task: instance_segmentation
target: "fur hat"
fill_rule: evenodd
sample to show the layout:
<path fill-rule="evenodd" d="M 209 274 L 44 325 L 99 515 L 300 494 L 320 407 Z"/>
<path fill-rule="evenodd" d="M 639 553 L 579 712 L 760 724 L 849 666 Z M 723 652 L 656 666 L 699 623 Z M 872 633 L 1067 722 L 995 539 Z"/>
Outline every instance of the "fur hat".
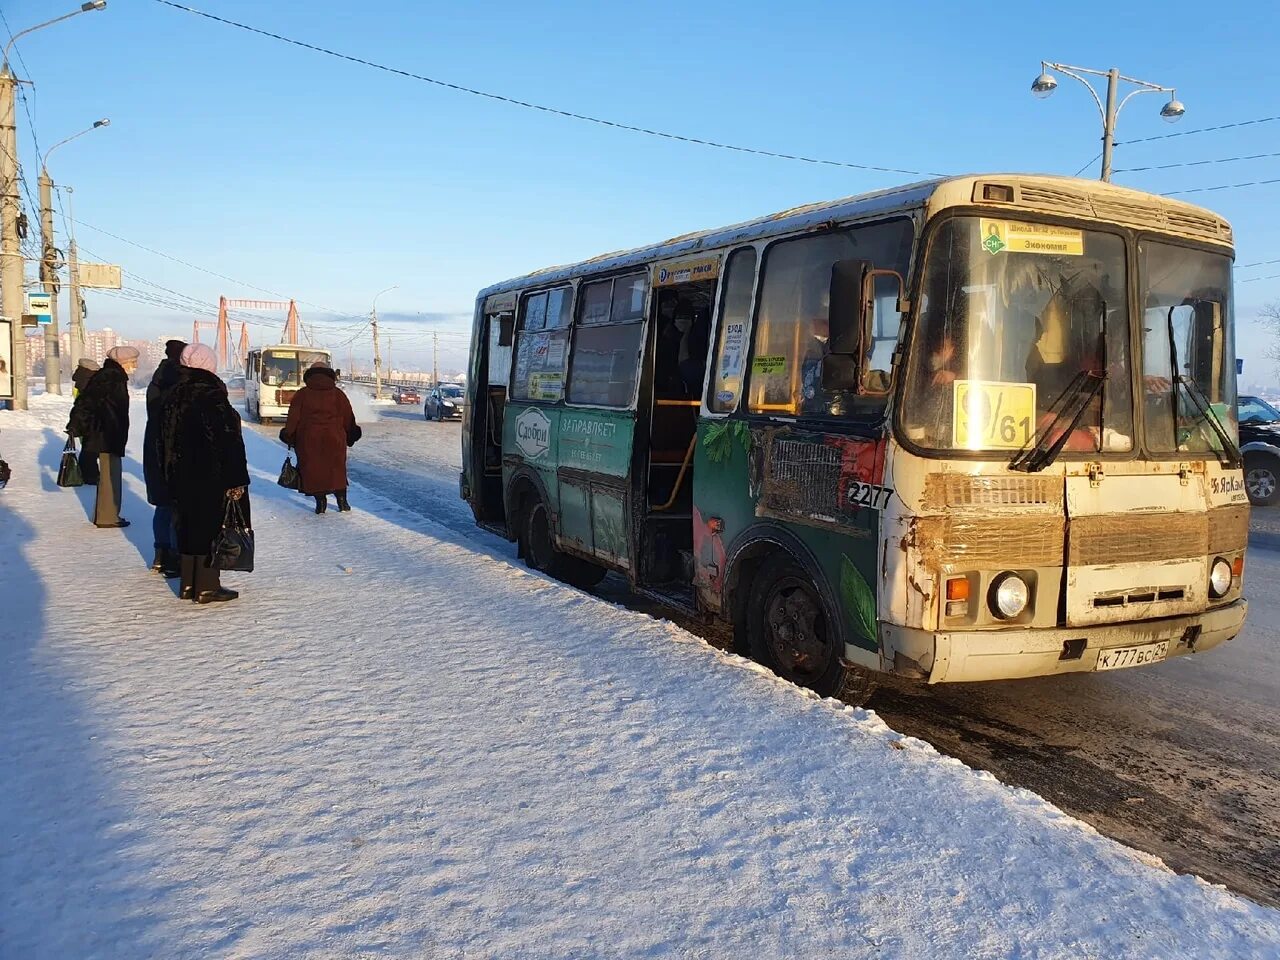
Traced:
<path fill-rule="evenodd" d="M 181 353 L 181 364 L 186 367 L 204 370 L 216 374 L 217 370 L 217 358 L 212 348 L 207 345 L 198 343 L 187 345 Z"/>
<path fill-rule="evenodd" d="M 167 358 L 175 362 L 180 362 L 182 353 L 187 345 L 185 341 L 174 339 L 169 339 L 165 345 L 165 353 Z"/>
<path fill-rule="evenodd" d="M 129 362 L 136 362 L 140 356 L 140 352 L 137 348 L 126 345 L 120 345 L 113 348 L 107 352 L 107 357 L 118 363 L 123 364 Z"/>
<path fill-rule="evenodd" d="M 78 362 L 78 367 L 83 368 L 87 370 L 94 371 L 100 370 L 100 364 L 95 360 L 89 357 L 81 357 Z"/>

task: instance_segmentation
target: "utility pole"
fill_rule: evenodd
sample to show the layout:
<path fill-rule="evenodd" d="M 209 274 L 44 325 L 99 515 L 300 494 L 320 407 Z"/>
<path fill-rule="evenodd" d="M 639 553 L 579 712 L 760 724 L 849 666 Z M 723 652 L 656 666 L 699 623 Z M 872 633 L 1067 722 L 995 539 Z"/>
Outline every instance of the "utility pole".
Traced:
<path fill-rule="evenodd" d="M 26 334 L 22 324 L 24 305 L 23 279 L 24 261 L 20 247 L 19 226 L 20 201 L 18 183 L 15 95 L 17 81 L 6 62 L 0 72 L 0 297 L 5 317 L 10 321 L 12 338 L 11 367 L 14 410 L 28 409 L 28 391 L 26 361 Z"/>
<path fill-rule="evenodd" d="M 381 400 L 382 368 L 378 332 L 378 323 L 375 305 L 371 313 L 371 321 L 373 340 L 374 362 L 375 392 L 375 399 Z"/>
<path fill-rule="evenodd" d="M 80 292 L 77 249 L 74 234 L 74 225 L 73 188 L 64 186 L 68 199 L 68 224 L 69 236 L 67 257 L 69 278 L 71 315 L 69 325 L 68 366 L 73 375 L 82 356 L 85 343 L 84 328 L 84 307 Z"/>
<path fill-rule="evenodd" d="M 438 353 L 438 333 L 433 332 L 433 376 L 432 383 L 433 387 L 439 386 Z"/>
<path fill-rule="evenodd" d="M 376 301 L 382 294 L 398 288 L 398 285 L 393 285 L 380 291 L 374 296 L 371 311 L 371 322 L 373 337 L 374 357 L 375 399 L 379 401 L 382 397 L 381 389 L 382 385 L 382 378 L 381 374 L 382 368 L 378 332 L 378 323 L 376 309 Z"/>
<path fill-rule="evenodd" d="M 38 181 L 39 191 L 42 257 L 40 271 L 44 291 L 50 295 L 50 322 L 45 325 L 45 393 L 61 396 L 60 332 L 58 312 L 59 291 L 58 270 L 60 266 L 54 244 L 52 200 L 53 183 L 46 169 L 42 167 Z"/>
<path fill-rule="evenodd" d="M 20 322 L 24 307 L 23 288 L 23 262 L 18 231 L 19 209 L 15 93 L 17 81 L 9 66 L 9 52 L 21 37 L 86 12 L 105 9 L 107 0 L 86 0 L 75 10 L 12 34 L 3 51 L 0 69 L 0 296 L 5 314 L 11 320 L 13 337 L 12 363 L 13 405 L 16 410 L 28 409 L 28 387 L 26 369 L 26 334 Z"/>

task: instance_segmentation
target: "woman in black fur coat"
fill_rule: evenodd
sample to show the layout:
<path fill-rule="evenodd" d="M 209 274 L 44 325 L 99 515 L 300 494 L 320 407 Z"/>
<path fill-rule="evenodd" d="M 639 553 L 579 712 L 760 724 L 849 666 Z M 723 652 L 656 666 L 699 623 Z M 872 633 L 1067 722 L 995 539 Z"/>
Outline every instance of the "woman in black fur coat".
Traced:
<path fill-rule="evenodd" d="M 222 527 L 228 498 L 241 501 L 243 515 L 248 521 L 248 500 L 245 495 L 249 479 L 240 418 L 228 400 L 226 386 L 216 373 L 216 359 L 210 347 L 194 343 L 182 350 L 182 373 L 164 401 L 161 446 L 164 481 L 174 510 L 178 549 L 181 555 L 181 598 L 206 603 L 234 600 L 239 594 L 220 585 L 219 571 L 206 565 L 212 545 Z"/>

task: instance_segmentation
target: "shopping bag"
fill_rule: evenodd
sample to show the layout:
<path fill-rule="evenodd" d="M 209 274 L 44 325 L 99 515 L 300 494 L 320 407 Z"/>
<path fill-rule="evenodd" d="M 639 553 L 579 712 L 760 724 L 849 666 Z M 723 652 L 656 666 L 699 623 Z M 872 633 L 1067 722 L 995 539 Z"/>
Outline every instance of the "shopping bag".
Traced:
<path fill-rule="evenodd" d="M 362 437 L 363 433 L 361 428 L 358 424 L 354 424 L 347 434 L 347 445 L 349 448 L 354 446 Z"/>
<path fill-rule="evenodd" d="M 83 485 L 83 479 L 76 453 L 75 439 L 69 437 L 63 452 L 56 483 L 60 487 L 78 487 Z"/>
<path fill-rule="evenodd" d="M 300 490 L 300 476 L 290 456 L 287 455 L 282 466 L 278 480 L 278 484 L 286 489 L 295 490 Z"/>
<path fill-rule="evenodd" d="M 208 566 L 224 571 L 243 572 L 252 572 L 254 568 L 254 532 L 246 521 L 241 506 L 241 501 L 228 498 L 222 528 L 213 541 Z"/>

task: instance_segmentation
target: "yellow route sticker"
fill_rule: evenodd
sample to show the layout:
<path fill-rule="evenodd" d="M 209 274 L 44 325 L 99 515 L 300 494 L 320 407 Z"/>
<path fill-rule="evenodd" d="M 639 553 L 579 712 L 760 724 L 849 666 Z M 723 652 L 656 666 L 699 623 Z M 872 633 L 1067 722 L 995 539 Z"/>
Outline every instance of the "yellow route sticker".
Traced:
<path fill-rule="evenodd" d="M 970 450 L 1001 449 L 1019 449 L 1030 443 L 1036 432 L 1036 388 L 1034 383 L 1021 383 L 969 380 L 956 380 L 953 384 L 953 443 L 955 448 Z"/>
<path fill-rule="evenodd" d="M 1083 231 L 1079 229 L 1048 224 L 980 218 L 981 244 L 986 251 L 993 255 L 1003 252 L 1022 253 L 1038 253 L 1074 256 L 1084 256 Z"/>
<path fill-rule="evenodd" d="M 752 371 L 757 374 L 768 375 L 783 374 L 786 370 L 786 362 L 787 358 L 783 355 L 771 355 L 769 356 L 756 356 L 752 363 Z"/>

